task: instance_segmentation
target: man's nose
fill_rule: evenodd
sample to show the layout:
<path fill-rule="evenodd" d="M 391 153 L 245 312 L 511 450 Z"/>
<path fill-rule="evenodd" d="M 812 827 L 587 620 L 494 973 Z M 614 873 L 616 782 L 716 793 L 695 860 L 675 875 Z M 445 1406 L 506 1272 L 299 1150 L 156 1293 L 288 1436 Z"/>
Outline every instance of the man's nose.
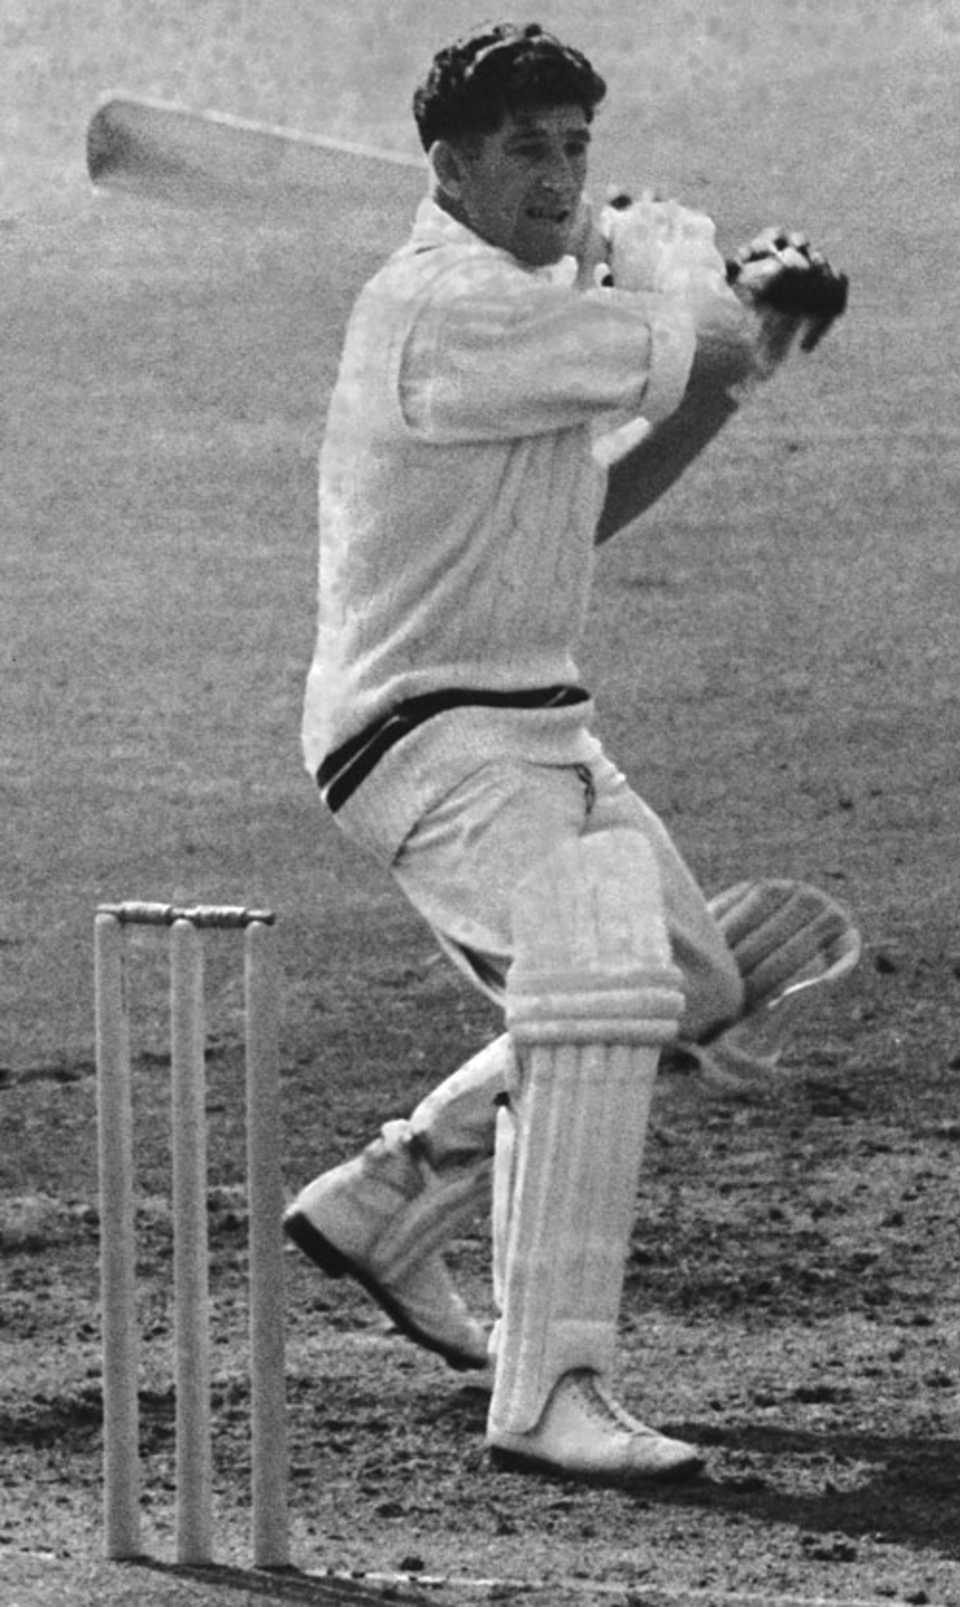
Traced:
<path fill-rule="evenodd" d="M 545 159 L 541 173 L 541 181 L 545 187 L 555 191 L 565 191 L 576 184 L 573 161 L 561 150 L 549 154 Z"/>

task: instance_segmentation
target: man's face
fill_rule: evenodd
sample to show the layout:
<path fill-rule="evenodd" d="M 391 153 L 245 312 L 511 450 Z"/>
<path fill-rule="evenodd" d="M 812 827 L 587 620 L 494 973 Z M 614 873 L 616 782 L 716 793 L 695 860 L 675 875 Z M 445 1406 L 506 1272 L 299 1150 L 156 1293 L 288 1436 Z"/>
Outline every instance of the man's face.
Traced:
<path fill-rule="evenodd" d="M 459 150 L 457 161 L 459 177 L 458 211 L 470 228 L 490 244 L 507 251 L 529 266 L 543 266 L 558 261 L 568 250 L 587 173 L 590 127 L 582 107 L 571 105 L 534 108 L 508 116 L 496 132 L 481 137 L 476 146 Z"/>

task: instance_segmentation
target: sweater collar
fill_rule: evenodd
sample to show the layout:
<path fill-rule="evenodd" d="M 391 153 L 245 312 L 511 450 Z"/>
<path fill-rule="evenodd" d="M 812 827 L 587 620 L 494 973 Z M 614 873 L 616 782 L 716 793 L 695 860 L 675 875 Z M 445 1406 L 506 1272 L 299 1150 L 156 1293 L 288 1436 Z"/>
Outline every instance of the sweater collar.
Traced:
<path fill-rule="evenodd" d="M 456 245 L 474 255 L 491 257 L 518 267 L 532 276 L 557 284 L 569 286 L 575 282 L 578 267 L 574 257 L 566 256 L 557 263 L 539 267 L 531 267 L 520 262 L 504 249 L 493 246 L 427 196 L 420 204 L 415 217 L 410 246 L 415 252 L 443 246 Z"/>

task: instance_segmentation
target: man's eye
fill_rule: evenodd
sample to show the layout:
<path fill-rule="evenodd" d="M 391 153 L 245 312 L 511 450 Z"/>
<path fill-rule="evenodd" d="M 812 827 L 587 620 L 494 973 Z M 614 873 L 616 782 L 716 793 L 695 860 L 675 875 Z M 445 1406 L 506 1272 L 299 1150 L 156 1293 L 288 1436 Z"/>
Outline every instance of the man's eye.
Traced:
<path fill-rule="evenodd" d="M 547 160 L 550 155 L 550 146 L 540 142 L 530 142 L 515 145 L 510 148 L 511 155 L 525 162 L 537 162 Z M 577 139 L 564 145 L 564 153 L 567 158 L 573 160 L 581 160 L 586 157 L 588 142 Z"/>

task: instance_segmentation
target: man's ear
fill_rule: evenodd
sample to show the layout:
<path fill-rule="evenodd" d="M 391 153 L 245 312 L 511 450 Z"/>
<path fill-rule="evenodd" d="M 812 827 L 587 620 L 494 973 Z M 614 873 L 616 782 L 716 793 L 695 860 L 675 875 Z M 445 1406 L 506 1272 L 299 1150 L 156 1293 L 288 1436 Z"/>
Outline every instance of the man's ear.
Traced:
<path fill-rule="evenodd" d="M 439 138 L 432 146 L 428 154 L 428 160 L 438 187 L 444 196 L 456 202 L 461 198 L 463 191 L 464 169 L 463 157 L 449 141 Z"/>

